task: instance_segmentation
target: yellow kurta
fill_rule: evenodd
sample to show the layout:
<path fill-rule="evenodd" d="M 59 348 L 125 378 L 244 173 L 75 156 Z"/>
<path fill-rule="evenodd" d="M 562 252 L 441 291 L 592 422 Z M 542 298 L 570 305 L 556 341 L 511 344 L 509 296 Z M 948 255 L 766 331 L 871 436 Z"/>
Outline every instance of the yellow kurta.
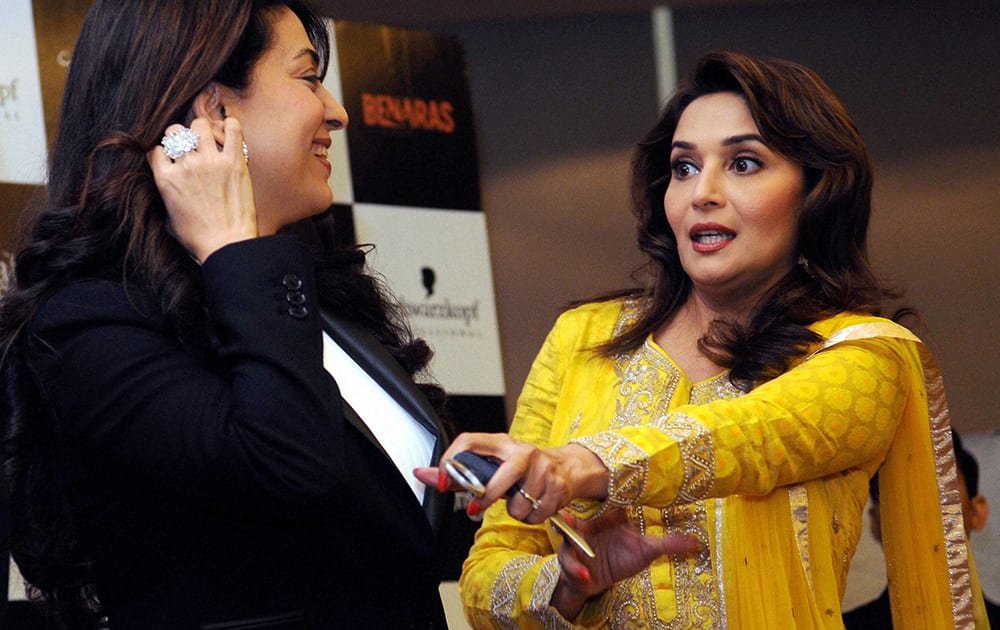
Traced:
<path fill-rule="evenodd" d="M 589 604 L 572 624 L 547 605 L 560 573 L 555 553 L 561 539 L 546 526 L 531 526 L 510 518 L 502 501 L 490 508 L 465 565 L 460 585 L 467 617 L 474 627 L 749 628 L 842 628 L 840 609 L 849 563 L 860 536 L 868 479 L 881 467 L 883 529 L 896 628 L 972 628 L 972 597 L 944 394 L 924 384 L 936 375 L 928 354 L 910 332 L 882 318 L 843 314 L 815 324 L 812 329 L 829 341 L 787 372 L 744 395 L 729 384 L 727 374 L 693 384 L 650 338 L 639 350 L 607 360 L 591 351 L 634 317 L 634 303 L 608 302 L 581 306 L 562 315 L 538 355 L 521 394 L 510 434 L 543 447 L 578 442 L 598 454 L 612 472 L 606 507 L 624 507 L 641 532 L 694 534 L 703 542 L 702 551 L 686 558 L 662 558 Z"/>

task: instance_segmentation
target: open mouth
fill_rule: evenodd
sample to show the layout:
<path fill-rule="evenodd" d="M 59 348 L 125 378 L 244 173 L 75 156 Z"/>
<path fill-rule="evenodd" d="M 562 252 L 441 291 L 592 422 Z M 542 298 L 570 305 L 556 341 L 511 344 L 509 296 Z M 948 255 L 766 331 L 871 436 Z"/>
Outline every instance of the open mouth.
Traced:
<path fill-rule="evenodd" d="M 706 231 L 693 234 L 691 237 L 692 241 L 699 244 L 708 245 L 717 244 L 732 240 L 737 236 L 733 233 L 717 231 Z"/>

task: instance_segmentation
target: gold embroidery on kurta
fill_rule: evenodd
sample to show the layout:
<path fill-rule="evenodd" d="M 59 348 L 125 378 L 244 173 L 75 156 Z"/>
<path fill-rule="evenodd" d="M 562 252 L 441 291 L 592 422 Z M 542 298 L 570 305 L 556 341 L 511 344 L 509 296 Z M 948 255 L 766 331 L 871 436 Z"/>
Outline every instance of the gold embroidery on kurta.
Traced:
<path fill-rule="evenodd" d="M 676 366 L 648 342 L 635 352 L 622 354 L 615 358 L 618 398 L 615 415 L 610 424 L 610 429 L 649 423 L 656 426 L 678 442 L 685 469 L 684 482 L 676 504 L 660 512 L 657 519 L 665 534 L 682 534 L 697 537 L 702 544 L 699 552 L 687 557 L 669 559 L 677 614 L 671 619 L 659 619 L 655 596 L 654 571 L 658 580 L 664 579 L 665 562 L 659 562 L 630 579 L 616 585 L 610 595 L 610 626 L 625 628 L 643 626 L 657 629 L 724 628 L 718 569 L 713 567 L 706 504 L 702 499 L 710 492 L 714 478 L 714 455 L 710 435 L 701 424 L 686 416 L 668 413 L 682 377 Z M 689 400 L 699 404 L 720 398 L 734 398 L 741 393 L 728 382 L 727 374 L 693 387 Z M 644 534 L 647 528 L 643 508 L 634 506 L 627 509 L 630 518 Z M 635 485 L 624 488 L 614 481 L 610 490 L 621 499 L 636 489 Z M 621 327 L 633 315 L 626 303 L 617 327 Z M 628 451 L 623 445 L 615 444 L 618 451 Z M 648 477 L 648 463 L 641 483 Z"/>
<path fill-rule="evenodd" d="M 534 554 L 516 557 L 506 564 L 499 574 L 494 582 L 491 594 L 491 614 L 505 627 L 515 629 L 517 625 L 513 618 L 514 609 L 517 603 L 517 591 L 518 585 L 526 572 L 530 570 L 542 557 Z"/>
<path fill-rule="evenodd" d="M 645 489 L 648 477 L 648 455 L 629 440 L 610 433 L 600 433 L 600 434 L 573 439 L 574 443 L 582 444 L 598 456 L 610 472 L 608 497 L 605 501 L 604 510 L 627 506 L 635 502 Z"/>
<path fill-rule="evenodd" d="M 721 612 L 717 576 L 712 566 L 711 548 L 707 522 L 706 502 L 698 501 L 694 503 L 673 506 L 665 510 L 663 516 L 666 532 L 671 535 L 683 535 L 696 537 L 700 544 L 698 550 L 690 556 L 672 558 L 677 617 L 661 627 L 673 629 L 690 628 L 717 628 Z"/>
<path fill-rule="evenodd" d="M 801 561 L 807 582 L 811 589 L 813 584 L 810 554 L 808 523 L 808 493 L 805 484 L 797 484 L 787 488 L 788 497 L 791 515 L 791 522 L 794 538 L 798 547 Z"/>
<path fill-rule="evenodd" d="M 737 398 L 743 395 L 742 391 L 731 383 L 728 371 L 709 380 L 693 385 L 689 402 L 692 404 L 699 405 L 714 401 L 723 399 L 730 400 Z"/>
<path fill-rule="evenodd" d="M 708 497 L 715 480 L 714 453 L 710 432 L 700 423 L 686 415 L 675 413 L 659 418 L 651 424 L 675 441 L 679 445 L 684 469 L 684 479 L 676 500 L 675 504 L 689 504 Z"/>
<path fill-rule="evenodd" d="M 715 513 L 715 539 L 716 543 L 715 558 L 715 580 L 718 588 L 719 614 L 719 620 L 718 627 L 724 630 L 728 627 L 728 622 L 726 608 L 726 603 L 725 586 L 723 578 L 723 571 L 724 557 L 722 552 L 723 542 L 723 529 L 724 521 L 723 517 L 724 511 L 723 506 L 725 499 L 721 498 L 714 499 Z"/>
<path fill-rule="evenodd" d="M 717 581 L 713 570 L 705 498 L 710 491 L 715 478 L 714 455 L 710 434 L 703 425 L 683 414 L 670 414 L 652 423 L 680 445 L 681 457 L 684 467 L 684 480 L 675 503 L 663 511 L 662 518 L 667 534 L 692 536 L 700 540 L 699 550 L 691 556 L 672 558 L 677 616 L 666 628 L 715 628 L 720 615 Z"/>
<path fill-rule="evenodd" d="M 651 346 L 648 339 L 638 351 L 619 354 L 614 358 L 615 370 L 618 380 L 617 386 L 616 413 L 609 426 L 612 430 L 631 425 L 641 424 L 649 418 L 665 414 L 674 395 L 681 376 L 673 363 Z M 628 318 L 629 304 L 623 306 L 623 315 L 619 325 Z"/>
<path fill-rule="evenodd" d="M 560 615 L 558 611 L 550 605 L 551 598 L 561 573 L 558 557 L 553 555 L 544 562 L 533 586 L 530 609 L 539 619 L 545 628 L 555 630 L 571 630 L 574 626 Z"/>

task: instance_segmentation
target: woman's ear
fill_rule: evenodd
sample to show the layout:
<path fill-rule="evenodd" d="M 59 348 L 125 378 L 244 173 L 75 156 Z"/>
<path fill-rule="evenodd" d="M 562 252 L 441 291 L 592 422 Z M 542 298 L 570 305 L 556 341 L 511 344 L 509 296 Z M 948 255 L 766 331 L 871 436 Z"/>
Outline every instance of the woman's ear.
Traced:
<path fill-rule="evenodd" d="M 213 80 L 205 86 L 192 103 L 192 118 L 205 118 L 210 122 L 217 145 L 222 145 L 225 136 L 223 122 L 226 116 L 225 104 L 224 100 L 227 92 Z"/>
<path fill-rule="evenodd" d="M 984 496 L 979 495 L 970 499 L 970 504 L 972 515 L 970 526 L 971 531 L 977 531 L 983 529 L 986 525 L 989 514 L 989 506 Z"/>

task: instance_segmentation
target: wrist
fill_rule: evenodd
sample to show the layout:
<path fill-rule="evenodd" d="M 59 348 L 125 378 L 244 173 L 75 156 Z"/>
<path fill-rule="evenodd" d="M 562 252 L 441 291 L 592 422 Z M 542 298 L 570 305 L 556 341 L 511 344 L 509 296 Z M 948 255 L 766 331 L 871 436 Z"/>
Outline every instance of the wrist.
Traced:
<path fill-rule="evenodd" d="M 574 480 L 573 498 L 594 499 L 602 500 L 607 497 L 610 480 L 610 472 L 599 456 L 580 444 L 572 443 L 558 448 L 564 449 L 572 466 L 570 478 Z"/>
<path fill-rule="evenodd" d="M 579 615 L 588 601 L 592 596 L 582 589 L 566 576 L 562 571 L 551 596 L 550 605 L 557 610 L 564 619 L 571 621 Z"/>

